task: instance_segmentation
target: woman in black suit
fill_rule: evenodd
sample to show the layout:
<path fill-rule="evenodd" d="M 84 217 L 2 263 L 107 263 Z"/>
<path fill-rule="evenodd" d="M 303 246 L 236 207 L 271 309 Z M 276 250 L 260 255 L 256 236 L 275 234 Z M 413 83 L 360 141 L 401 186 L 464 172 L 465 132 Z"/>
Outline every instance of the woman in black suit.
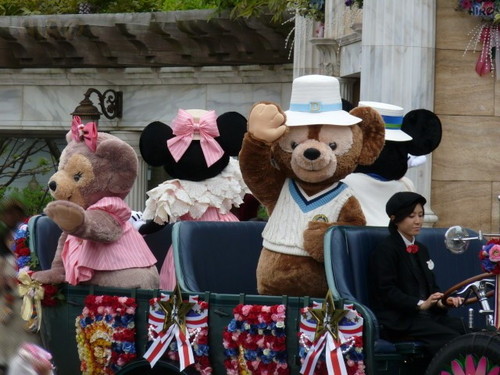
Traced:
<path fill-rule="evenodd" d="M 393 195 L 386 204 L 386 211 L 390 219 L 389 226 L 390 235 L 379 244 L 372 255 L 370 264 L 372 307 L 387 338 L 395 340 L 411 337 L 416 340 L 423 342 L 429 354 L 433 355 L 449 341 L 465 332 L 465 328 L 461 320 L 447 315 L 447 309 L 442 303 L 441 299 L 443 295 L 436 283 L 433 271 L 434 265 L 425 246 L 414 239 L 423 225 L 425 198 L 417 193 L 409 192 L 400 192 Z M 464 300 L 459 297 L 449 297 L 447 303 L 458 307 Z"/>

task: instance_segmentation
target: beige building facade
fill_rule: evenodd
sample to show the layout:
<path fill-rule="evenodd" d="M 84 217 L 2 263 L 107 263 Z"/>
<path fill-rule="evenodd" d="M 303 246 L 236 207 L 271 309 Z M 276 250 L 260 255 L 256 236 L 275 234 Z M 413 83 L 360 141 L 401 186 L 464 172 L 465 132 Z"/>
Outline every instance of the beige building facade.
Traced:
<path fill-rule="evenodd" d="M 500 76 L 496 73 L 480 76 L 476 73 L 475 67 L 482 45 L 478 45 L 476 52 L 470 51 L 464 52 L 471 40 L 471 31 L 482 23 L 479 19 L 455 10 L 456 2 L 447 0 L 437 0 L 436 26 L 435 111 L 439 116 L 443 125 L 443 137 L 441 145 L 433 154 L 432 187 L 432 196 L 433 208 L 440 219 L 436 222 L 440 227 L 456 224 L 498 233 L 500 204 L 498 197 L 500 193 L 500 150 L 497 146 L 500 136 Z"/>

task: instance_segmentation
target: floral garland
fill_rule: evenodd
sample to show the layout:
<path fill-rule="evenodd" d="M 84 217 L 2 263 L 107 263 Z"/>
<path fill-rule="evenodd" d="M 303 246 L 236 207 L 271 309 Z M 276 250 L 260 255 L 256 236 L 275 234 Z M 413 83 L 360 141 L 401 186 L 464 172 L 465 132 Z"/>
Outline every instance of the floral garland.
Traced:
<path fill-rule="evenodd" d="M 28 218 L 21 224 L 18 227 L 14 234 L 14 253 L 16 257 L 16 264 L 19 273 L 22 270 L 27 272 L 31 276 L 32 273 L 39 268 L 39 262 L 35 253 L 30 250 L 29 245 L 29 239 Z M 50 307 L 55 306 L 64 301 L 64 297 L 58 285 L 52 284 L 43 284 L 42 286 L 44 290 L 44 296 L 41 302 L 42 306 Z"/>
<path fill-rule="evenodd" d="M 223 339 L 224 353 L 226 358 L 224 362 L 228 375 L 251 374 L 286 375 L 290 373 L 287 362 L 286 343 L 285 316 L 286 309 L 285 305 L 275 305 L 271 306 L 238 304 L 233 310 L 234 317 L 223 332 Z"/>
<path fill-rule="evenodd" d="M 486 272 L 496 274 L 500 274 L 500 239 L 495 238 L 488 241 L 487 244 L 482 247 L 479 253 L 479 257 L 482 269 Z"/>
<path fill-rule="evenodd" d="M 365 375 L 365 370 L 363 350 L 363 341 L 362 337 L 363 319 L 354 309 L 352 305 L 345 305 L 344 308 L 349 311 L 345 317 L 339 322 L 339 331 L 348 339 L 347 343 L 341 346 L 342 353 L 344 358 L 348 375 Z M 300 310 L 301 314 L 299 337 L 299 356 L 303 364 L 309 350 L 313 347 L 317 322 L 311 315 L 310 310 L 322 305 L 316 302 L 313 307 L 305 307 Z M 325 358 L 325 353 L 323 352 L 320 357 L 314 370 L 314 375 L 324 375 L 328 374 Z"/>
<path fill-rule="evenodd" d="M 14 234 L 14 253 L 16 257 L 16 262 L 18 269 L 23 269 L 21 268 L 27 267 L 31 269 L 35 269 L 39 266 L 38 260 L 35 254 L 32 254 L 30 249 L 28 245 L 29 233 L 28 228 L 27 219 L 18 226 Z"/>
<path fill-rule="evenodd" d="M 76 338 L 79 358 L 81 362 L 80 369 L 83 375 L 94 375 L 115 374 L 128 363 L 137 358 L 135 344 L 136 329 L 134 321 L 137 304 L 134 298 L 102 295 L 98 296 L 90 295 L 85 298 L 85 306 L 81 314 L 76 319 Z"/>
<path fill-rule="evenodd" d="M 191 364 L 197 372 L 203 375 L 210 375 L 214 372 L 209 359 L 208 330 L 208 303 L 204 301 L 199 300 L 198 296 L 189 296 L 189 303 L 192 303 L 192 307 L 186 315 L 186 327 L 194 357 L 194 364 Z M 165 315 L 159 302 L 168 300 L 170 296 L 163 295 L 158 298 L 154 298 L 149 301 L 150 309 L 149 317 L 148 338 L 152 344 L 158 338 L 158 334 L 155 330 L 159 323 L 163 326 Z M 162 355 L 173 361 L 180 362 L 177 340 L 172 340 L 168 347 Z"/>
<path fill-rule="evenodd" d="M 484 0 L 458 0 L 458 8 L 464 11 L 473 16 L 480 17 L 486 20 L 494 20 L 495 22 L 499 20 L 500 1 Z"/>
<path fill-rule="evenodd" d="M 482 44 L 481 52 L 476 63 L 475 71 L 481 76 L 489 73 L 493 73 L 495 69 L 495 61 L 494 50 L 498 51 L 500 48 L 500 40 L 497 35 L 500 30 L 500 0 L 458 0 L 458 9 L 464 11 L 470 15 L 481 18 L 483 22 L 473 29 L 470 33 L 472 36 L 465 50 L 464 54 L 471 49 L 475 52 L 478 44 Z"/>

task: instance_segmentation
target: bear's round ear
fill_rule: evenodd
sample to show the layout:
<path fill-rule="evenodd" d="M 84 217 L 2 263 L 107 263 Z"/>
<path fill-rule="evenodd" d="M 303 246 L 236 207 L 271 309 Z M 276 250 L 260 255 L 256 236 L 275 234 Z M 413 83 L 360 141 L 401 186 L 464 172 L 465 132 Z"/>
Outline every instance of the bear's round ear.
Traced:
<path fill-rule="evenodd" d="M 442 135 L 442 127 L 438 116 L 431 111 L 424 109 L 417 109 L 409 112 L 404 116 L 403 123 L 401 129 L 406 133 L 410 135 L 413 139 L 408 142 L 408 153 L 416 156 L 429 154 L 439 146 Z"/>
<path fill-rule="evenodd" d="M 247 129 L 247 120 L 244 116 L 237 112 L 225 112 L 217 118 L 217 125 L 219 130 L 220 136 L 216 138 L 219 143 L 229 156 L 237 156 L 241 148 L 244 135 Z"/>
<path fill-rule="evenodd" d="M 112 193 L 123 198 L 129 193 L 137 177 L 138 161 L 136 153 L 130 145 L 114 136 L 106 134 L 104 138 L 99 144 L 94 155 L 98 158 L 108 162 L 104 164 L 108 165 L 107 169 L 103 169 L 102 173 L 110 174 L 108 178 L 103 178 L 102 181 L 106 181 L 107 185 L 100 188 L 107 189 Z"/>
<path fill-rule="evenodd" d="M 142 157 L 146 163 L 152 166 L 160 166 L 164 165 L 169 154 L 167 147 L 167 140 L 173 137 L 173 131 L 169 126 L 159 121 L 155 121 L 146 126 L 141 134 L 139 143 L 140 151 Z"/>
<path fill-rule="evenodd" d="M 363 143 L 358 162 L 359 165 L 371 165 L 377 158 L 384 147 L 385 127 L 384 121 L 378 112 L 374 109 L 370 107 L 357 107 L 348 112 L 352 115 L 361 118 L 361 122 L 355 125 L 359 127 L 363 134 Z"/>

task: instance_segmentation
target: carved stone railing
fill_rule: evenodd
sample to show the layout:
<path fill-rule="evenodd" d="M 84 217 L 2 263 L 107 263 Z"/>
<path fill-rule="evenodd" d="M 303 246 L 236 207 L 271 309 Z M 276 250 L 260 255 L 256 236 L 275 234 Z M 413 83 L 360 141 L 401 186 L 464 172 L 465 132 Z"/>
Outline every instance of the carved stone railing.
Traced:
<path fill-rule="evenodd" d="M 271 16 L 246 19 L 232 20 L 227 16 L 215 16 L 211 10 L 154 13 L 63 15 L 54 15 L 19 17 L 0 17 L 0 68 L 30 68 L 53 67 L 57 68 L 82 67 L 143 67 L 272 64 L 280 64 L 290 62 L 289 51 L 285 46 L 285 39 L 293 26 L 291 23 L 271 23 Z"/>

